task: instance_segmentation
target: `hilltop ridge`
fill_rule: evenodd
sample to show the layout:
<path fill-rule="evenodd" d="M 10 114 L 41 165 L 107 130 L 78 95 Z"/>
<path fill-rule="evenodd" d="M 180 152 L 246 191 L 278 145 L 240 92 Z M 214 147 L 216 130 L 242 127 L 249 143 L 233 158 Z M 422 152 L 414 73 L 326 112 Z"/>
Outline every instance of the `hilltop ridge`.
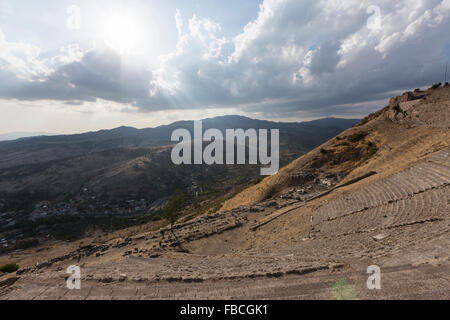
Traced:
<path fill-rule="evenodd" d="M 448 130 L 450 122 L 450 87 L 446 86 L 440 88 L 423 91 L 407 92 L 400 96 L 392 98 L 388 106 L 368 116 L 360 123 L 345 131 L 281 169 L 276 175 L 266 178 L 257 185 L 251 187 L 224 203 L 222 209 L 226 210 L 255 203 L 269 197 L 280 193 L 284 190 L 297 184 L 292 176 L 305 169 L 313 169 L 324 172 L 339 173 L 345 176 L 343 183 L 363 173 L 377 168 L 381 176 L 406 167 L 429 154 L 446 148 L 450 139 Z"/>

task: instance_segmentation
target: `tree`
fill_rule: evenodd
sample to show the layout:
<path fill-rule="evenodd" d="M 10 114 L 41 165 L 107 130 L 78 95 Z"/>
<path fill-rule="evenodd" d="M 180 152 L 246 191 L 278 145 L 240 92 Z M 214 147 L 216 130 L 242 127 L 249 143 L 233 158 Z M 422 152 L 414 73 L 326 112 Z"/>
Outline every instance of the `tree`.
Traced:
<path fill-rule="evenodd" d="M 181 191 L 177 189 L 173 195 L 169 198 L 165 206 L 165 216 L 169 221 L 171 225 L 172 230 L 173 226 L 178 219 L 182 210 L 184 207 L 185 203 L 185 199 L 184 195 Z"/>
<path fill-rule="evenodd" d="M 186 202 L 184 194 L 177 190 L 175 192 L 168 200 L 165 207 L 165 216 L 170 222 L 171 227 L 170 230 L 173 236 L 176 240 L 176 245 L 180 248 L 182 252 L 188 252 L 187 248 L 184 248 L 178 238 L 173 231 L 173 227 L 175 223 L 178 219 Z"/>
<path fill-rule="evenodd" d="M 21 267 L 15 263 L 9 263 L 11 264 L 6 264 L 2 266 L 0 266 L 0 272 L 7 273 L 12 273 L 17 271 Z"/>

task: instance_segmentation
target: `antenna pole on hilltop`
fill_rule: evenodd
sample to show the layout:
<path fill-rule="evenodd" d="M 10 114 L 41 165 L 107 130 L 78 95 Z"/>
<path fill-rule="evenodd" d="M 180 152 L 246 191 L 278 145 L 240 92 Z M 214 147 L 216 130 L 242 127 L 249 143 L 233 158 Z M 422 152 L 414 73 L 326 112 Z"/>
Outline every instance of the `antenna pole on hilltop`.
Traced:
<path fill-rule="evenodd" d="M 448 63 L 446 63 L 445 75 L 445 79 L 444 84 L 447 83 L 447 77 Z"/>

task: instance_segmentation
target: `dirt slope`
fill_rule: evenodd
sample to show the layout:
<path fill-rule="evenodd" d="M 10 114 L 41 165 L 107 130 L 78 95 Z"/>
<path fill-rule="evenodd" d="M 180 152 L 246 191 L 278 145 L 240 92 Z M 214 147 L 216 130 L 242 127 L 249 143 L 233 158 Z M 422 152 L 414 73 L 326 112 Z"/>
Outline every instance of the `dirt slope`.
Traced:
<path fill-rule="evenodd" d="M 408 166 L 429 154 L 446 148 L 450 140 L 449 130 L 450 122 L 450 87 L 406 93 L 402 96 L 391 99 L 389 106 L 368 117 L 360 124 L 345 131 L 337 137 L 301 157 L 279 171 L 276 175 L 268 177 L 260 183 L 245 190 L 223 204 L 222 210 L 229 210 L 244 205 L 251 205 L 268 197 L 278 194 L 288 188 L 299 184 L 294 177 L 296 173 L 313 168 L 327 172 L 339 172 L 346 175 L 342 183 L 351 180 L 363 172 L 374 170 L 380 173 L 377 178 L 391 174 Z"/>

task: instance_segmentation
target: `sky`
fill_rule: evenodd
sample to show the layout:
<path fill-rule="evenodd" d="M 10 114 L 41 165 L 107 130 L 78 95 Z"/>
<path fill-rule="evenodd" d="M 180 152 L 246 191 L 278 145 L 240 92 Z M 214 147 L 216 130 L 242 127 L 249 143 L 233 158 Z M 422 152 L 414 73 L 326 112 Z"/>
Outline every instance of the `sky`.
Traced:
<path fill-rule="evenodd" d="M 444 80 L 445 65 L 450 59 L 450 0 L 379 0 L 327 0 L 95 0 L 0 0 L 0 133 L 27 132 L 73 133 L 112 128 L 124 125 L 143 128 L 189 119 L 194 120 L 222 115 L 235 114 L 276 121 L 300 121 L 329 117 L 360 118 L 384 106 L 388 98 L 405 90 L 428 86 Z"/>

